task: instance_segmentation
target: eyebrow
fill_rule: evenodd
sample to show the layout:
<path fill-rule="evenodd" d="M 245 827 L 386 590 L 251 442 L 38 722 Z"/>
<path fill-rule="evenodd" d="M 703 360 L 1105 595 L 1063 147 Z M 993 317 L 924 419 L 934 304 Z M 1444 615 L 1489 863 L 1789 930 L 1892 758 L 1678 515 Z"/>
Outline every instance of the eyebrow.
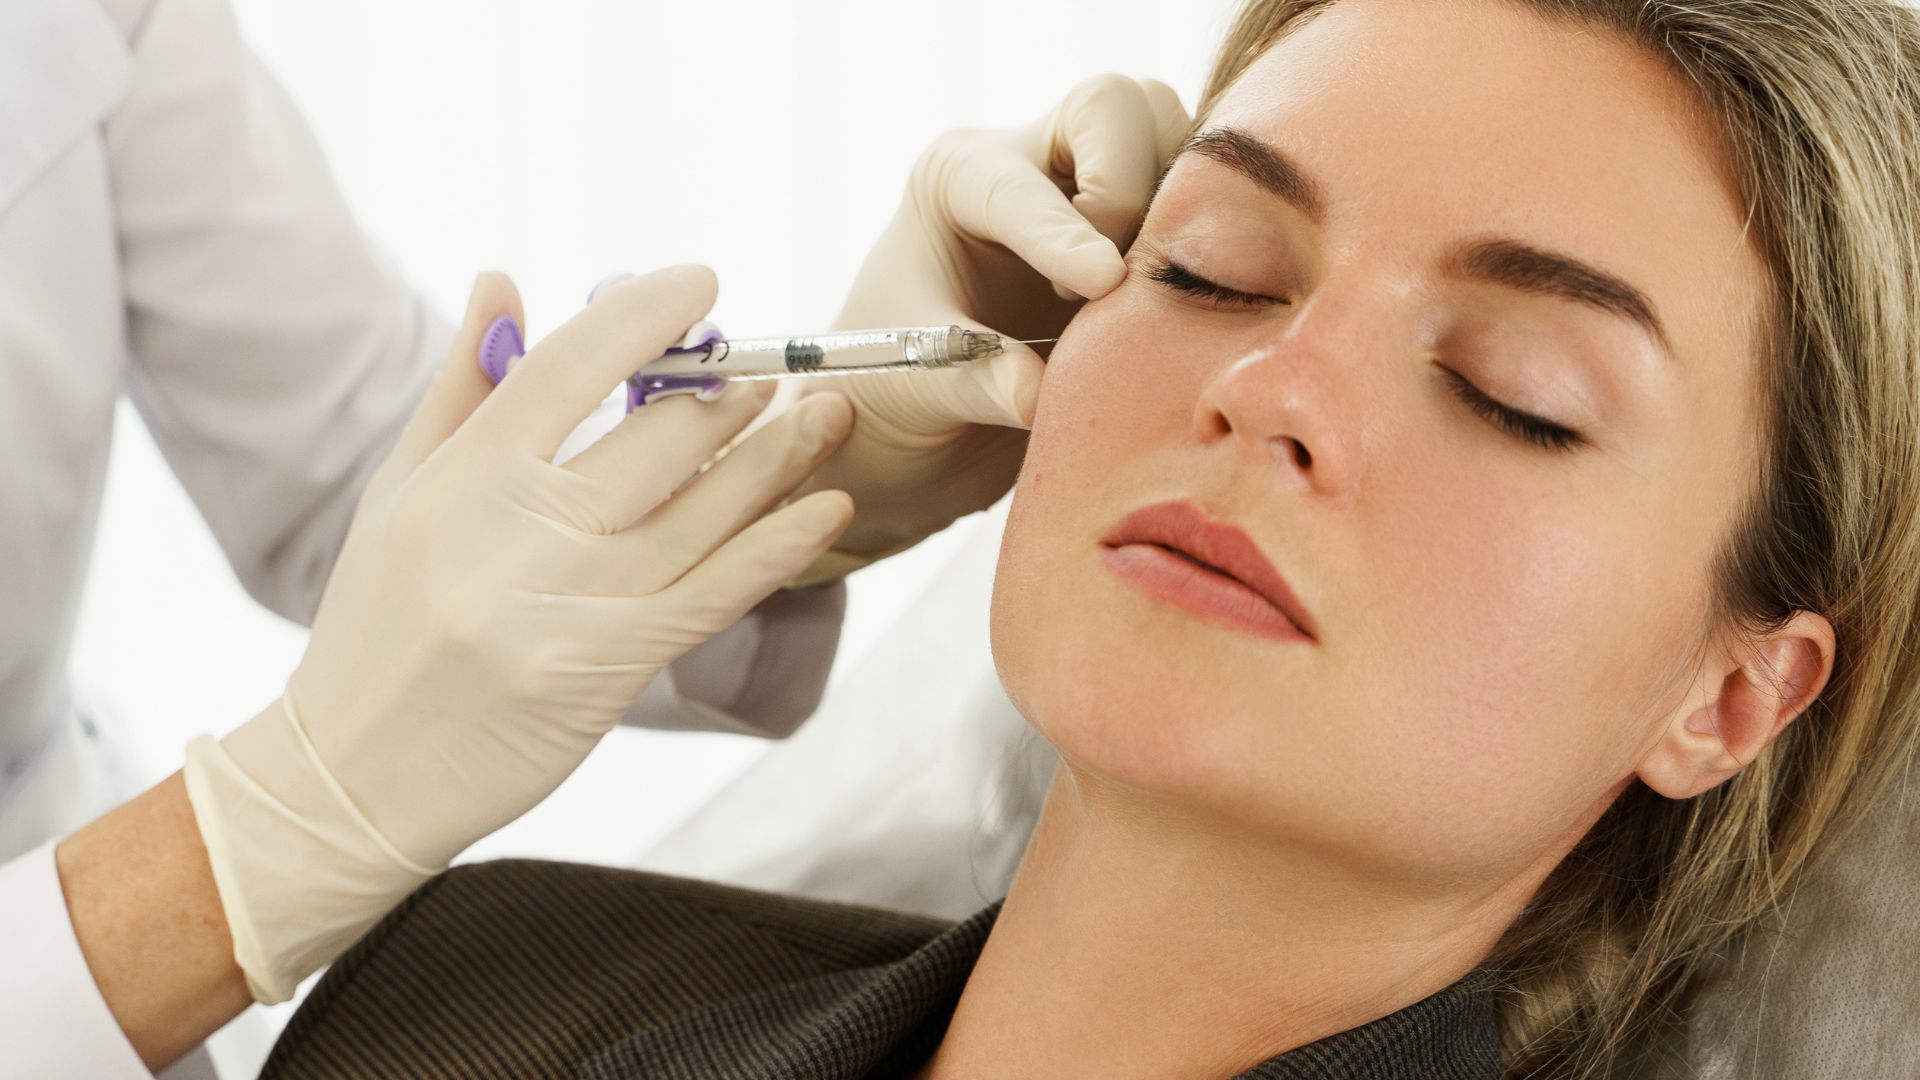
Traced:
<path fill-rule="evenodd" d="M 1324 215 L 1326 200 L 1320 186 L 1287 155 L 1240 129 L 1228 127 L 1218 127 L 1196 133 L 1187 140 L 1176 154 L 1174 160 L 1189 153 L 1205 156 L 1233 169 L 1293 206 L 1318 225 Z"/>
<path fill-rule="evenodd" d="M 1524 292 L 1572 301 L 1626 319 L 1647 332 L 1670 354 L 1671 348 L 1663 325 L 1650 302 L 1641 291 L 1617 277 L 1571 257 L 1510 240 L 1498 239 L 1469 244 L 1448 260 L 1448 269 L 1458 276 L 1482 280 Z"/>
<path fill-rule="evenodd" d="M 1663 324 L 1644 293 L 1622 279 L 1572 257 L 1506 238 L 1473 242 L 1456 251 L 1445 263 L 1450 274 L 1500 285 L 1526 293 L 1564 299 L 1626 319 L 1643 329 L 1670 353 L 1671 349 Z M 1226 165 L 1296 208 L 1316 225 L 1323 220 L 1328 201 L 1320 185 L 1286 154 L 1241 129 L 1217 126 L 1190 136 L 1160 175 L 1161 182 L 1180 157 L 1192 152 Z"/>

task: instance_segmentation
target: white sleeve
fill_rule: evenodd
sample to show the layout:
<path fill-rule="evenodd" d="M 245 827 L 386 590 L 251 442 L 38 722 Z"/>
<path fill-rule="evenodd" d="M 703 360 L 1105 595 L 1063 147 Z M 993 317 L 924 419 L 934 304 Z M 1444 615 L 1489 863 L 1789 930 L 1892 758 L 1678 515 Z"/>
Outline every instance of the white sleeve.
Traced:
<path fill-rule="evenodd" d="M 839 581 L 816 588 L 777 591 L 731 628 L 688 651 L 654 680 L 621 722 L 647 728 L 733 732 L 782 739 L 797 729 L 818 707 L 831 670 L 846 607 L 846 583 Z"/>
<path fill-rule="evenodd" d="M 411 291 L 355 223 L 316 141 L 286 94 L 244 45 L 227 0 L 103 0 L 126 35 L 133 69 L 127 94 L 105 125 L 128 324 L 132 399 L 247 590 L 264 605 L 297 621 L 309 622 L 365 481 L 389 450 L 423 393 L 450 337 L 450 327 Z"/>
<path fill-rule="evenodd" d="M 51 842 L 0 866 L 0 925 L 6 928 L 0 950 L 0 1045 L 5 1055 L 0 1072 L 10 1076 L 148 1080 L 152 1078 L 118 1025 L 97 988 L 74 935 L 54 861 L 55 842 Z"/>

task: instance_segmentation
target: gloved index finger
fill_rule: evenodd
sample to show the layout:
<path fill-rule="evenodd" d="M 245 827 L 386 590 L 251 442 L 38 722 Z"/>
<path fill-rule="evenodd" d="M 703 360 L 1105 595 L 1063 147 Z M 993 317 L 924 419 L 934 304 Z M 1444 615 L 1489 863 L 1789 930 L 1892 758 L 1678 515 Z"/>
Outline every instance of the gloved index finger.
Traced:
<path fill-rule="evenodd" d="M 1139 83 L 1145 92 L 1155 118 L 1156 136 L 1156 152 L 1161 170 L 1166 167 L 1193 130 L 1193 118 L 1188 114 L 1176 91 L 1166 84 L 1155 79 L 1142 79 Z"/>
<path fill-rule="evenodd" d="M 1071 203 L 1099 230 L 1123 250 L 1130 243 L 1146 209 L 1147 200 L 1162 162 L 1157 143 L 1159 122 L 1154 102 L 1143 84 L 1123 76 L 1104 75 L 1077 84 L 1055 114 L 1049 141 L 1050 166 L 1058 173 L 1073 175 L 1076 192 Z"/>
<path fill-rule="evenodd" d="M 942 151 L 952 155 L 947 191 L 936 193 L 949 210 L 957 227 L 969 236 L 1008 248 L 1051 281 L 1061 284 L 1083 297 L 1103 296 L 1125 277 L 1125 266 L 1117 246 L 1093 227 L 1037 164 L 992 139 L 983 138 L 948 144 Z"/>
<path fill-rule="evenodd" d="M 602 288 L 592 304 L 536 344 L 478 408 L 468 425 L 488 440 L 504 442 L 549 461 L 564 440 L 622 380 L 678 342 L 690 326 L 709 312 L 718 289 L 713 273 L 703 266 L 676 266 Z"/>
<path fill-rule="evenodd" d="M 450 351 L 380 472 L 385 476 L 406 476 L 458 430 L 486 397 L 491 387 L 474 358 L 489 327 L 503 317 L 510 318 L 516 328 L 525 324 L 524 310 L 517 290 L 506 274 L 490 271 L 477 276 L 466 311 Z"/>

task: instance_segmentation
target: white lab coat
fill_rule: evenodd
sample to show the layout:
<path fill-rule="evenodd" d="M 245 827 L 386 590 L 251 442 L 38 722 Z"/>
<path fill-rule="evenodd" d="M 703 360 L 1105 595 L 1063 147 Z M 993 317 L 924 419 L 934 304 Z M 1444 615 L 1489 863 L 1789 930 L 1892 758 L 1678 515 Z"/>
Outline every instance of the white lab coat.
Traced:
<path fill-rule="evenodd" d="M 0 942 L 0 1075 L 147 1077 L 94 987 L 69 925 L 49 842 L 123 798 L 65 688 L 69 644 L 102 492 L 116 400 L 127 392 L 249 592 L 269 608 L 303 623 L 311 617 L 363 483 L 399 432 L 445 348 L 450 328 L 409 291 L 356 228 L 312 138 L 285 95 L 245 49 L 225 0 L 0 0 L 0 554 Z M 784 734 L 812 709 L 830 660 L 845 594 L 839 588 L 777 596 L 743 623 L 686 656 L 650 688 L 628 719 L 650 725 Z"/>

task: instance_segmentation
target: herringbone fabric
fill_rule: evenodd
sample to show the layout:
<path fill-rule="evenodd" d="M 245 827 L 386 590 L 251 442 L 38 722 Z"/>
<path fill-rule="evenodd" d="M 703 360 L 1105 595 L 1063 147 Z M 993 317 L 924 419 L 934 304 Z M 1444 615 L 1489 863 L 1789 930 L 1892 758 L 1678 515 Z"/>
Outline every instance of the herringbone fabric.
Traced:
<path fill-rule="evenodd" d="M 938 1042 L 1000 908 L 997 902 L 959 924 L 850 905 L 832 904 L 630 871 L 549 862 L 508 860 L 457 868 L 427 884 L 336 963 L 292 1019 L 262 1072 L 263 1078 L 344 1077 L 842 1078 L 906 1076 L 924 1062 Z M 1488 975 L 1478 973 L 1389 1017 L 1278 1056 L 1241 1075 L 1262 1080 L 1486 1080 L 1500 1075 Z"/>

